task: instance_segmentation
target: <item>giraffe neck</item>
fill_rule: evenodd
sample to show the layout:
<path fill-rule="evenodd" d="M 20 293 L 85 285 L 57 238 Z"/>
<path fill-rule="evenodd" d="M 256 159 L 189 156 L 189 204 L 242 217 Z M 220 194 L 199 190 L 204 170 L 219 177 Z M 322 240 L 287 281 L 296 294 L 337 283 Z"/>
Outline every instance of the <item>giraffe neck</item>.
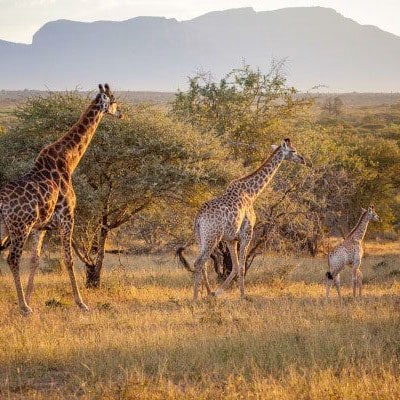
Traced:
<path fill-rule="evenodd" d="M 362 241 L 364 239 L 367 229 L 369 223 L 369 219 L 367 217 L 367 212 L 364 212 L 355 226 L 350 233 L 349 233 L 347 237 L 358 241 Z"/>
<path fill-rule="evenodd" d="M 269 183 L 281 165 L 284 159 L 284 156 L 281 147 L 279 147 L 269 156 L 257 170 L 250 174 L 234 182 L 239 184 L 240 191 L 246 194 L 253 202 L 258 196 L 265 188 Z"/>
<path fill-rule="evenodd" d="M 72 126 L 70 130 L 52 145 L 49 146 L 50 149 L 53 145 L 57 150 L 58 156 L 65 159 L 67 165 L 70 173 L 74 171 L 90 143 L 97 128 L 104 114 L 104 111 L 95 99 L 82 114 L 77 122 Z"/>

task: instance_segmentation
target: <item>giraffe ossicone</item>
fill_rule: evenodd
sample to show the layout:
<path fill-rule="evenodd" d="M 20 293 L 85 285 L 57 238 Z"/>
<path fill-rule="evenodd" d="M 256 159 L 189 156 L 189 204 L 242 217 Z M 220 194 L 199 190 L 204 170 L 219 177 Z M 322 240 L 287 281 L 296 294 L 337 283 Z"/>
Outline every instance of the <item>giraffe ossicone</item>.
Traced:
<path fill-rule="evenodd" d="M 28 304 L 33 290 L 33 283 L 39 260 L 41 247 L 46 231 L 58 227 L 61 237 L 64 261 L 70 278 L 75 303 L 83 310 L 88 310 L 81 297 L 77 284 L 73 267 L 72 248 L 72 235 L 74 223 L 74 212 L 76 200 L 71 178 L 74 171 L 87 148 L 104 114 L 111 114 L 119 118 L 121 114 L 109 85 L 99 85 L 99 93 L 68 132 L 55 142 L 43 148 L 35 160 L 32 168 L 22 177 L 5 185 L 0 191 L 0 220 L 1 234 L 0 243 L 9 245 L 10 249 L 7 260 L 13 275 L 21 314 L 30 314 L 32 311 Z M 34 243 L 32 253 L 30 273 L 25 297 L 20 278 L 20 261 L 23 247 L 28 237 L 32 231 Z"/>
<path fill-rule="evenodd" d="M 289 139 L 283 139 L 279 146 L 272 145 L 273 152 L 262 164 L 258 169 L 248 175 L 232 181 L 222 195 L 207 202 L 203 205 L 195 218 L 194 225 L 194 235 L 199 247 L 199 254 L 194 263 L 194 271 L 190 266 L 183 254 L 184 247 L 177 248 L 176 253 L 184 267 L 194 272 L 194 300 L 198 300 L 198 293 L 202 275 L 208 294 L 220 295 L 228 286 L 238 273 L 241 298 L 245 296 L 244 282 L 245 264 L 248 247 L 253 235 L 253 228 L 256 220 L 253 204 L 256 199 L 269 183 L 283 162 L 290 161 L 299 164 L 306 164 L 304 157 L 299 155 Z M 205 266 L 215 248 L 221 240 L 227 244 L 232 260 L 232 271 L 216 292 L 212 293 L 209 283 Z M 237 251 L 237 242 L 239 242 L 239 255 Z"/>

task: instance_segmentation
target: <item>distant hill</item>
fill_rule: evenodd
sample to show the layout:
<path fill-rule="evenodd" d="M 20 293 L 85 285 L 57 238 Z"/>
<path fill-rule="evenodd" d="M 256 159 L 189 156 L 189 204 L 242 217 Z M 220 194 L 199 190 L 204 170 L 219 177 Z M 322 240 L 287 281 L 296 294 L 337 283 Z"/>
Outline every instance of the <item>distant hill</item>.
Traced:
<path fill-rule="evenodd" d="M 192 20 L 179 22 L 175 20 L 158 17 L 139 17 L 120 22 L 103 21 L 88 23 L 61 20 L 47 23 L 35 34 L 31 45 L 23 45 L 0 40 L 0 89 L 71 89 L 78 86 L 84 89 L 91 89 L 99 82 L 108 81 L 116 88 L 124 90 L 140 90 L 173 91 L 180 87 L 184 89 L 188 75 L 193 75 L 197 70 L 210 71 L 217 78 L 232 68 L 240 66 L 244 58 L 248 64 L 267 70 L 272 59 L 287 58 L 286 69 L 290 83 L 302 90 L 308 90 L 317 85 L 328 85 L 327 91 L 358 91 L 381 92 L 400 91 L 400 37 L 383 31 L 373 26 L 364 26 L 344 17 L 332 9 L 317 7 L 303 8 L 288 8 L 274 11 L 256 12 L 251 8 L 235 9 L 208 13 Z"/>

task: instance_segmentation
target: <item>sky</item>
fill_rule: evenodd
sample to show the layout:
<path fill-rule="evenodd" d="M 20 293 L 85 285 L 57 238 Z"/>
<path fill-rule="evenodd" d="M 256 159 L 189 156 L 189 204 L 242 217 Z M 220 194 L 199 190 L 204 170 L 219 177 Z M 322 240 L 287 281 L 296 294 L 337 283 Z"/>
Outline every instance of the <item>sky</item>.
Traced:
<path fill-rule="evenodd" d="M 23 43 L 31 43 L 33 34 L 43 25 L 47 22 L 59 19 L 69 19 L 79 21 L 112 20 L 124 20 L 138 16 L 163 16 L 180 20 L 187 20 L 211 11 L 243 7 L 252 7 L 257 11 L 272 10 L 289 7 L 319 6 L 333 8 L 344 16 L 352 19 L 361 24 L 375 25 L 384 30 L 400 36 L 400 0 L 394 0 L 286 0 L 0 0 L 0 39 Z"/>

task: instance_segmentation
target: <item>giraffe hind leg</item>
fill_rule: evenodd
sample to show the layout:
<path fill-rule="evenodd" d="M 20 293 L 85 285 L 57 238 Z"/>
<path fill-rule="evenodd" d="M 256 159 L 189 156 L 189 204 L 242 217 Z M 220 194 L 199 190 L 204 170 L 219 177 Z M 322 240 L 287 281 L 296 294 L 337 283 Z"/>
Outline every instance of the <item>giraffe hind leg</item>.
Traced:
<path fill-rule="evenodd" d="M 202 275 L 206 277 L 206 273 L 204 271 L 205 265 L 209 258 L 212 251 L 213 250 L 208 248 L 201 251 L 194 264 L 195 271 L 194 276 L 194 289 L 193 300 L 196 301 L 198 300 L 198 296 L 200 285 L 202 279 Z M 208 284 L 208 289 L 206 289 L 212 291 L 211 290 L 208 283 L 208 278 L 206 282 L 206 288 Z"/>
<path fill-rule="evenodd" d="M 207 272 L 208 267 L 207 262 L 206 262 L 202 269 L 203 278 L 206 288 L 208 296 L 209 295 L 212 293 L 208 278 L 208 270 Z"/>
<path fill-rule="evenodd" d="M 338 273 L 333 279 L 335 287 L 337 291 L 339 302 L 341 304 L 342 304 L 342 300 L 340 284 L 340 276 Z"/>
<path fill-rule="evenodd" d="M 28 235 L 26 234 L 22 234 L 20 235 L 12 235 L 11 240 L 11 245 L 7 261 L 13 276 L 18 299 L 18 302 L 21 314 L 27 315 L 32 313 L 32 310 L 28 305 L 25 299 L 20 277 L 20 263 L 22 252 L 23 247 L 25 242 Z"/>
<path fill-rule="evenodd" d="M 37 231 L 35 230 L 32 234 L 33 242 L 32 246 L 32 250 L 30 270 L 26 291 L 26 302 L 30 303 L 32 292 L 33 294 L 33 287 L 34 279 L 37 269 L 39 265 L 39 261 L 43 242 L 46 232 L 47 231 Z"/>

